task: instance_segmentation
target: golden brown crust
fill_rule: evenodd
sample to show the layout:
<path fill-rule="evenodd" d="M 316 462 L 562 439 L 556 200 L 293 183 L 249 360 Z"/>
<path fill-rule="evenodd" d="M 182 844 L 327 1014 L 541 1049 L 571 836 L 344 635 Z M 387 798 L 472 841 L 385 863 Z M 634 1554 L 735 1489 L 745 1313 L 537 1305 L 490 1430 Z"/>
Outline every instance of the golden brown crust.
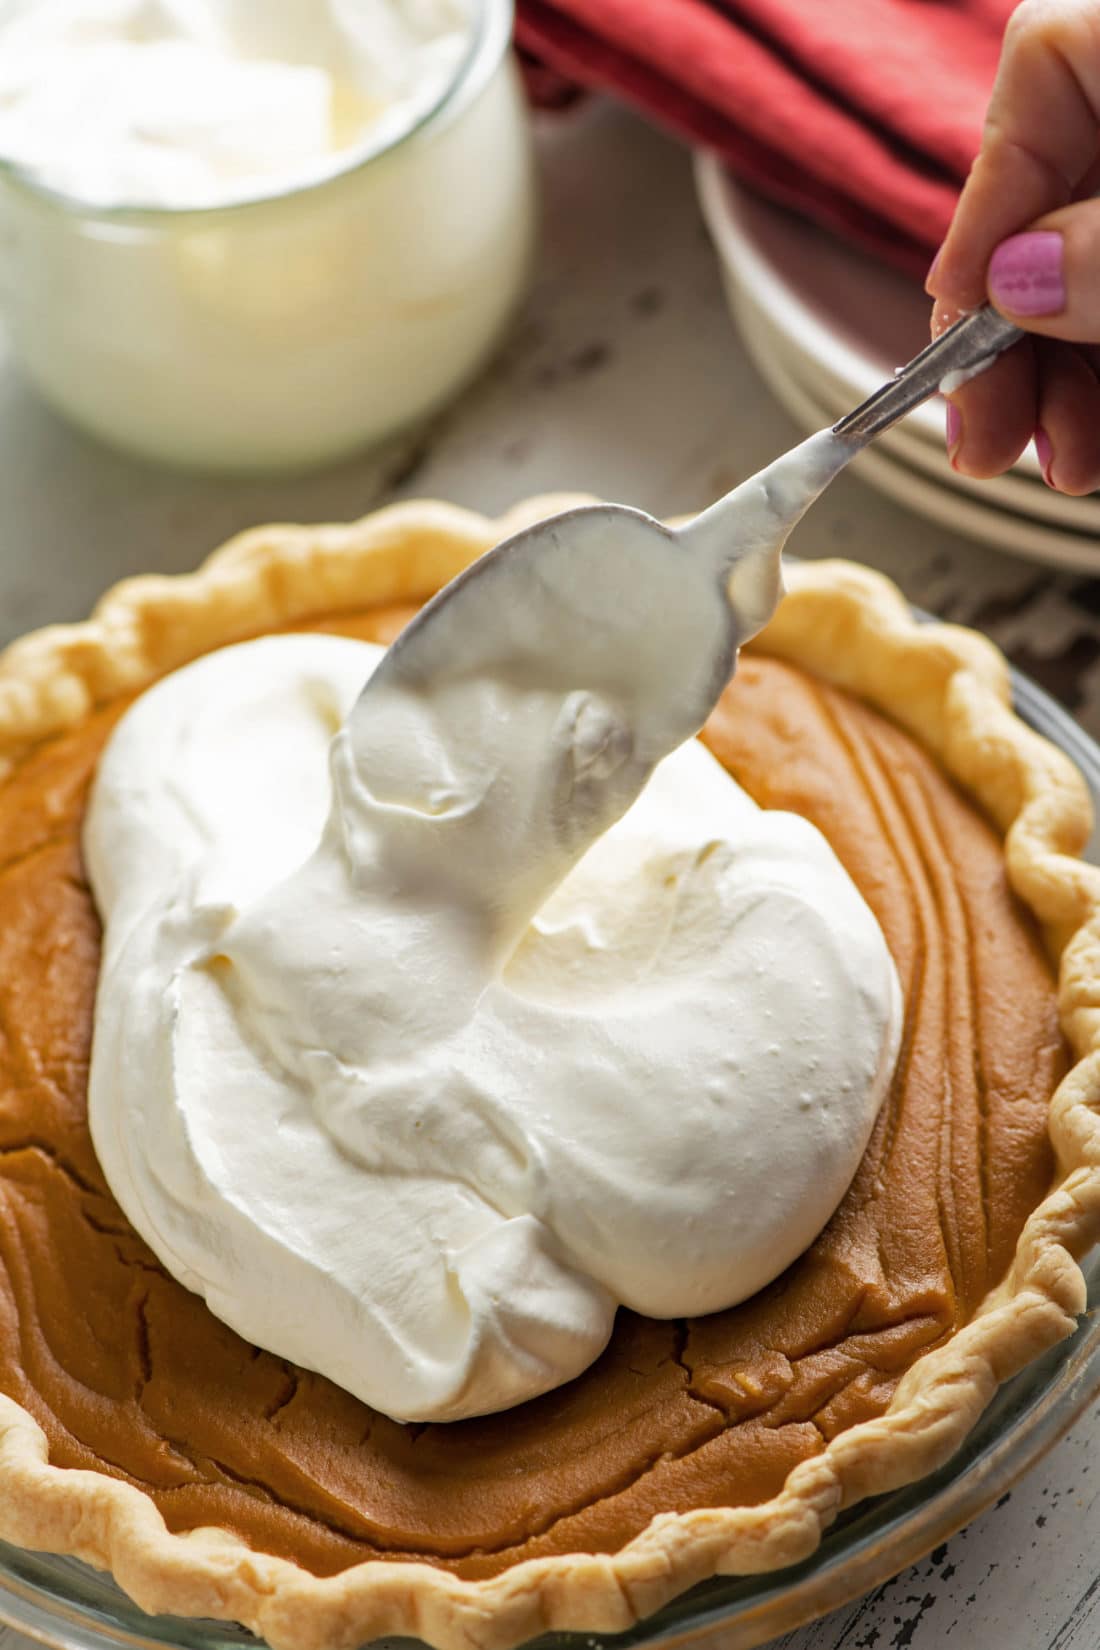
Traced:
<path fill-rule="evenodd" d="M 717 1573 L 763 1571 L 807 1557 L 838 1510 L 865 1495 L 893 1489 L 934 1469 L 957 1447 L 1000 1382 L 1070 1330 L 1084 1303 L 1084 1284 L 1075 1260 L 1100 1232 L 1100 871 L 1073 858 L 1087 839 L 1091 811 L 1083 782 L 1069 761 L 1012 715 L 1004 661 L 980 636 L 946 626 L 917 626 L 889 581 L 846 563 L 800 566 L 762 645 L 876 705 L 914 732 L 1006 833 L 1006 858 L 1012 885 L 1037 914 L 1059 969 L 1063 1026 L 1077 1060 L 1054 1097 L 1051 1120 L 1059 1183 L 1026 1223 L 1012 1269 L 967 1325 L 907 1371 L 886 1414 L 841 1433 L 819 1454 L 795 1467 L 780 1494 L 761 1506 L 662 1515 L 617 1554 L 529 1560 L 488 1581 L 468 1582 L 428 1566 L 373 1561 L 322 1579 L 213 1529 L 172 1536 L 146 1494 L 114 1479 L 48 1464 L 44 1433 L 17 1403 L 0 1398 L 0 1537 L 28 1547 L 73 1554 L 114 1572 L 121 1585 L 145 1608 L 243 1621 L 281 1650 L 339 1650 L 383 1634 L 414 1634 L 440 1646 L 505 1647 L 548 1629 L 622 1630 L 692 1583 Z M 132 580 L 106 596 L 89 624 L 45 630 L 16 644 L 0 660 L 0 777 L 32 745 L 77 723 L 92 705 L 137 689 L 200 652 L 269 628 L 376 603 L 421 600 L 505 533 L 574 499 L 541 499 L 495 523 L 443 504 L 400 504 L 347 528 L 267 528 L 236 538 L 190 578 Z"/>

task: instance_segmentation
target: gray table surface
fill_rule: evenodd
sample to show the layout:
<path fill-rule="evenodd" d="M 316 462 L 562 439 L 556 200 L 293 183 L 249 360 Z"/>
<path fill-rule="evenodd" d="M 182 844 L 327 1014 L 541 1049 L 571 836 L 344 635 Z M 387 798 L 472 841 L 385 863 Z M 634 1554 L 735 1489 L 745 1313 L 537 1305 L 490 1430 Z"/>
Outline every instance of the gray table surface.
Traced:
<path fill-rule="evenodd" d="M 618 110 L 593 103 L 540 126 L 545 227 L 535 286 L 508 344 L 479 382 L 429 426 L 363 459 L 305 477 L 259 481 L 204 480 L 143 467 L 94 444 L 61 423 L 33 395 L 0 350 L 0 643 L 34 626 L 82 617 L 105 587 L 131 572 L 187 570 L 231 533 L 264 520 L 343 521 L 394 497 L 441 496 L 494 514 L 529 493 L 584 490 L 669 514 L 698 508 L 791 444 L 798 433 L 758 380 L 731 326 L 694 198 L 687 154 Z M 995 1508 L 919 1564 L 858 1602 L 776 1642 L 789 1650 L 1095 1650 L 1100 1643 L 1100 1409 L 1096 1404 L 1044 1461 Z M 912 600 L 940 614 L 982 628 L 1100 739 L 1100 543 L 1096 579 L 1050 572 L 930 526 L 872 492 L 851 472 L 840 479 L 797 530 L 791 548 L 804 556 L 847 554 L 889 572 Z M 24 1650 L 30 1641 L 0 1629 L 0 1650 Z"/>

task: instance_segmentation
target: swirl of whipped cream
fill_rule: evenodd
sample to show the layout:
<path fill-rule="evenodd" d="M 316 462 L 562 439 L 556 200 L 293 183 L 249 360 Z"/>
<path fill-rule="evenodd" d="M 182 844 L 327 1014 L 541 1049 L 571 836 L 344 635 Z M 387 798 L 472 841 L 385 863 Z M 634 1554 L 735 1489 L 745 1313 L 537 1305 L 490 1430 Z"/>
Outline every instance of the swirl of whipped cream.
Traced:
<path fill-rule="evenodd" d="M 322 1374 L 398 1420 L 450 1419 L 501 1409 L 573 1378 L 604 1348 L 618 1303 L 658 1318 L 707 1313 L 747 1298 L 791 1263 L 830 1218 L 860 1160 L 894 1064 L 901 1016 L 896 974 L 878 924 L 819 832 L 797 816 L 760 810 L 694 739 L 639 776 L 631 725 L 609 700 L 528 680 L 463 676 L 347 716 L 381 649 L 329 636 L 282 636 L 205 656 L 149 690 L 119 723 L 100 765 L 86 829 L 86 856 L 106 932 L 89 1093 L 93 1141 L 118 1202 L 169 1270 L 245 1338 Z"/>

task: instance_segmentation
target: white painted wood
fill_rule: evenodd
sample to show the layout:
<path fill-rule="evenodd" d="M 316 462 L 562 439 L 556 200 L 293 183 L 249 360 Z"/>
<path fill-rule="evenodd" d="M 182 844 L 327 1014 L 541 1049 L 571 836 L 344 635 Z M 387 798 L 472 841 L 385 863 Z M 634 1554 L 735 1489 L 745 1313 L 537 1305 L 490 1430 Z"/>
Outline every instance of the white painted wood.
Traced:
<path fill-rule="evenodd" d="M 683 152 L 618 111 L 597 104 L 541 127 L 547 224 L 536 287 L 503 354 L 472 390 L 429 426 L 368 457 L 317 474 L 280 481 L 210 481 L 145 468 L 88 441 L 53 417 L 0 358 L 0 642 L 47 621 L 79 618 L 108 584 L 128 573 L 187 570 L 229 533 L 267 519 L 346 519 L 392 496 L 440 495 L 493 513 L 532 491 L 583 489 L 670 514 L 700 506 L 791 444 L 797 433 L 759 382 L 730 326 Z M 1091 1412 L 1009 1498 L 931 1557 L 864 1600 L 778 1642 L 789 1650 L 1098 1650 L 1100 1628 L 1100 1408 Z M 874 494 L 852 474 L 837 482 L 798 530 L 791 548 L 804 555 L 851 554 L 891 573 L 915 601 L 951 617 L 983 625 L 1100 737 L 1100 582 L 1046 573 L 929 526 Z M 27 1650 L 30 1641 L 0 1629 L 0 1650 Z"/>
<path fill-rule="evenodd" d="M 1094 1406 L 1052 1452 L 993 1508 L 927 1557 L 862 1599 L 774 1642 L 772 1650 L 1096 1650 L 1100 1642 L 1100 1406 Z"/>

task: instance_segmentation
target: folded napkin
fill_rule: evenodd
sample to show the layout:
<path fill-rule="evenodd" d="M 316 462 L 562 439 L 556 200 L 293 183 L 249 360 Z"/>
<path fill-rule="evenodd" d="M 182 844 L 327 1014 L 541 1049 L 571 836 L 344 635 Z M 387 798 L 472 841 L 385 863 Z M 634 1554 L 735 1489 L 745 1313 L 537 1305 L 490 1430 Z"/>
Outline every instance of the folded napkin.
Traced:
<path fill-rule="evenodd" d="M 1012 0 L 518 0 L 517 42 L 557 76 L 618 94 L 673 131 L 722 154 L 736 173 L 766 193 L 901 266 L 922 275 L 946 231 L 957 195 L 979 143 L 982 121 Z"/>

